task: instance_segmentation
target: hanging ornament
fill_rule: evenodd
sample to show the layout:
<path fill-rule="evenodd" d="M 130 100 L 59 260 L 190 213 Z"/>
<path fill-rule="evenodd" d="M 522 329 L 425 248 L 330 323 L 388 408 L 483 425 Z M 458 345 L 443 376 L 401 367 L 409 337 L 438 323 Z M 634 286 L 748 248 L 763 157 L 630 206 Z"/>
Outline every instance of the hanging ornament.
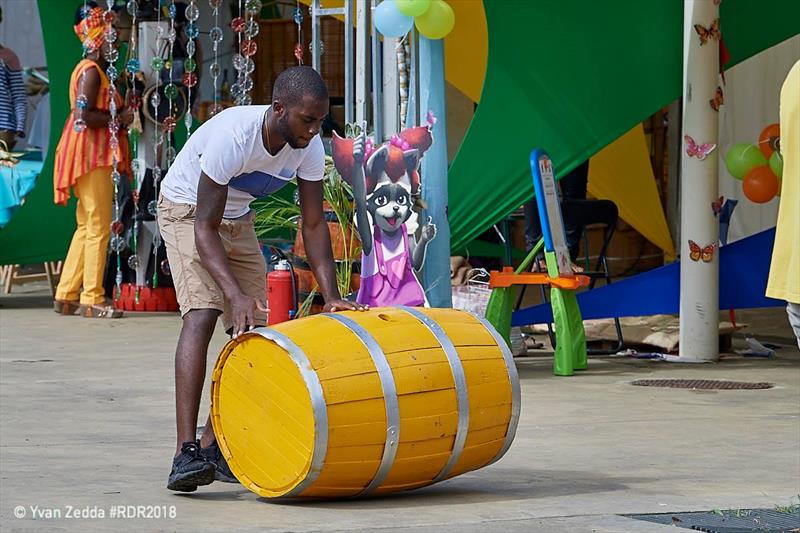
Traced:
<path fill-rule="evenodd" d="M 108 63 L 112 64 L 116 62 L 119 56 L 119 51 L 115 48 L 107 48 L 104 52 L 104 57 Z"/>
<path fill-rule="evenodd" d="M 165 259 L 161 261 L 160 266 L 161 271 L 165 276 L 169 276 L 171 273 L 170 265 L 169 264 L 168 259 Z"/>
<path fill-rule="evenodd" d="M 113 252 L 118 253 L 124 250 L 127 246 L 124 238 L 120 235 L 115 235 L 110 238 L 109 245 L 110 248 Z"/>
<path fill-rule="evenodd" d="M 156 216 L 157 212 L 157 202 L 156 200 L 152 200 L 148 203 L 147 208 L 147 210 L 150 215 L 155 216 Z"/>
<path fill-rule="evenodd" d="M 171 82 L 164 86 L 163 92 L 166 98 L 171 101 L 175 99 L 178 95 L 178 87 L 173 83 Z"/>
<path fill-rule="evenodd" d="M 126 69 L 130 74 L 134 74 L 138 72 L 140 69 L 140 63 L 138 59 L 134 58 L 128 60 L 126 64 Z"/>
<path fill-rule="evenodd" d="M 199 30 L 196 21 L 199 17 L 199 10 L 195 4 L 195 0 L 190 0 L 190 4 L 186 8 L 186 18 L 190 21 L 187 27 L 187 34 L 188 40 L 185 48 L 187 56 L 184 62 L 184 73 L 182 77 L 182 83 L 187 89 L 187 109 L 184 118 L 184 124 L 186 128 L 187 135 L 191 135 L 191 129 L 193 121 L 191 109 L 192 105 L 192 89 L 198 82 L 198 77 L 195 72 L 197 68 L 197 63 L 194 57 L 196 49 L 194 40 L 199 36 Z M 174 157 L 170 160 L 167 156 L 167 165 L 170 166 Z"/>
<path fill-rule="evenodd" d="M 231 20 L 230 26 L 232 30 L 236 33 L 243 33 L 245 26 L 245 18 L 241 17 L 236 17 Z"/>
<path fill-rule="evenodd" d="M 218 26 L 213 26 L 209 32 L 209 36 L 212 41 L 215 45 L 223 41 L 224 34 L 222 29 Z"/>
<path fill-rule="evenodd" d="M 254 15 L 260 12 L 262 8 L 262 4 L 261 0 L 248 0 L 246 4 L 246 10 L 249 14 Z"/>
<path fill-rule="evenodd" d="M 295 8 L 293 18 L 297 28 L 297 38 L 298 40 L 294 48 L 294 56 L 297 60 L 299 65 L 303 65 L 304 52 L 302 44 L 303 39 L 302 30 L 303 16 L 299 1 L 297 0 L 297 4 Z"/>
<path fill-rule="evenodd" d="M 191 22 L 187 24 L 185 30 L 188 38 L 193 39 L 197 38 L 199 34 L 199 30 L 198 26 L 195 22 Z"/>
<path fill-rule="evenodd" d="M 124 230 L 124 226 L 122 222 L 120 221 L 113 221 L 110 226 L 110 230 L 113 235 L 121 235 Z"/>
<path fill-rule="evenodd" d="M 177 123 L 175 117 L 171 116 L 167 116 L 164 120 L 162 124 L 163 130 L 171 134 L 175 129 Z"/>
<path fill-rule="evenodd" d="M 247 58 L 246 62 L 243 69 L 242 69 L 246 75 L 249 75 L 253 73 L 255 69 L 255 63 L 252 58 Z"/>
<path fill-rule="evenodd" d="M 138 14 L 138 2 L 135 0 L 129 0 L 127 3 L 126 7 L 127 11 L 132 17 L 136 17 Z"/>
<path fill-rule="evenodd" d="M 119 73 L 113 63 L 117 61 L 119 54 L 114 44 L 118 37 L 117 31 L 113 26 L 115 15 L 112 10 L 115 0 L 107 0 L 107 9 L 102 18 L 107 26 L 103 33 L 105 44 L 103 56 L 109 63 L 106 69 L 106 74 L 110 82 L 108 86 L 108 106 L 110 117 L 108 125 L 109 136 L 108 145 L 112 152 L 112 165 L 111 178 L 113 182 L 113 218 L 112 229 L 117 231 L 111 239 L 110 245 L 113 251 L 117 252 L 117 273 L 116 278 L 117 294 L 121 293 L 120 289 L 121 277 L 121 266 L 119 252 L 125 245 L 124 239 L 120 236 L 122 223 L 119 219 L 120 209 L 120 192 L 121 176 L 118 170 L 119 152 L 119 141 L 118 137 L 120 125 L 117 115 L 117 92 L 115 83 Z"/>
<path fill-rule="evenodd" d="M 128 258 L 127 263 L 128 267 L 134 270 L 135 270 L 140 266 L 140 262 L 138 256 L 139 255 L 133 254 Z"/>
<path fill-rule="evenodd" d="M 79 110 L 83 110 L 87 108 L 88 104 L 88 98 L 83 94 L 81 94 L 76 97 L 76 106 Z"/>
<path fill-rule="evenodd" d="M 245 25 L 244 32 L 247 37 L 251 39 L 258 35 L 260 30 L 260 26 L 258 22 L 254 20 L 249 20 Z"/>
<path fill-rule="evenodd" d="M 182 77 L 182 83 L 185 87 L 190 88 L 194 87 L 197 83 L 197 75 L 192 72 L 185 72 Z"/>
<path fill-rule="evenodd" d="M 253 56 L 257 51 L 257 45 L 255 41 L 251 40 L 243 41 L 242 46 L 241 52 L 244 56 L 249 57 Z"/>
<path fill-rule="evenodd" d="M 198 7 L 193 2 L 185 9 L 185 16 L 188 21 L 193 22 L 197 21 L 200 15 L 200 11 Z"/>
<path fill-rule="evenodd" d="M 219 77 L 222 70 L 219 64 L 219 45 L 222 41 L 223 35 L 222 30 L 219 26 L 219 6 L 222 0 L 208 0 L 208 4 L 214 11 L 214 25 L 208 33 L 210 39 L 212 44 L 211 46 L 214 52 L 214 59 L 208 69 L 214 87 L 214 99 L 211 105 L 208 109 L 208 114 L 212 117 L 223 110 L 219 102 L 220 95 L 219 88 Z"/>

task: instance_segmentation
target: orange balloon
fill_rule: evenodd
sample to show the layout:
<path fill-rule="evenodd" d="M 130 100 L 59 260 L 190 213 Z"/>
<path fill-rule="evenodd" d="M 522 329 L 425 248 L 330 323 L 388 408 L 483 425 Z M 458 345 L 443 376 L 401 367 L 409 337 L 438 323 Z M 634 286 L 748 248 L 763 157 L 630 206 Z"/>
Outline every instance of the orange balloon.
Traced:
<path fill-rule="evenodd" d="M 768 166 L 758 166 L 749 171 L 746 175 L 742 183 L 744 195 L 754 203 L 766 203 L 773 199 L 779 191 L 779 181 L 777 177 Z"/>
<path fill-rule="evenodd" d="M 778 145 L 780 137 L 780 129 L 779 124 L 775 123 L 767 126 L 762 131 L 759 137 L 759 148 L 768 160 L 774 152 L 778 150 Z"/>

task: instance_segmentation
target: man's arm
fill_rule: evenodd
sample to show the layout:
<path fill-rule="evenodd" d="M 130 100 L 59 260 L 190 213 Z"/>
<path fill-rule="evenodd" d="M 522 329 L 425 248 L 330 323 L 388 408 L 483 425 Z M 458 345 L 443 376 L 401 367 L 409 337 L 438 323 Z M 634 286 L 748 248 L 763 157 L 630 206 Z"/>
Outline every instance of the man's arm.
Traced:
<path fill-rule="evenodd" d="M 322 181 L 309 181 L 298 178 L 298 188 L 300 197 L 301 213 L 303 221 L 302 232 L 304 245 L 308 255 L 308 259 L 321 293 L 325 301 L 325 311 L 332 311 L 344 309 L 362 310 L 363 306 L 342 300 L 336 281 L 336 273 L 331 246 L 330 236 L 323 212 L 322 205 L 323 194 L 322 189 Z"/>
<path fill-rule="evenodd" d="M 244 294 L 231 270 L 219 233 L 219 228 L 223 217 L 228 191 L 228 186 L 218 184 L 209 178 L 205 173 L 201 173 L 198 186 L 196 219 L 194 227 L 195 241 L 203 265 L 223 292 L 226 299 L 230 302 L 233 324 L 232 334 L 234 338 L 255 326 L 255 310 L 268 311 L 264 303 Z"/>

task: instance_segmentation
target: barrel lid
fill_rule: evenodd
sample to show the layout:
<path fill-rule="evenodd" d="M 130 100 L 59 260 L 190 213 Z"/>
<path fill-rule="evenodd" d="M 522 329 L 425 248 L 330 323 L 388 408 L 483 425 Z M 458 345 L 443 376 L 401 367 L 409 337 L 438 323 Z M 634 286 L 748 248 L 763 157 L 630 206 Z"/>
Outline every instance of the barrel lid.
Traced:
<path fill-rule="evenodd" d="M 246 486 L 261 496 L 271 498 L 288 495 L 307 478 L 311 470 L 315 441 L 315 421 L 312 398 L 300 369 L 285 348 L 261 335 L 252 332 L 228 343 L 219 357 L 212 376 L 212 421 L 220 448 L 233 474 Z"/>

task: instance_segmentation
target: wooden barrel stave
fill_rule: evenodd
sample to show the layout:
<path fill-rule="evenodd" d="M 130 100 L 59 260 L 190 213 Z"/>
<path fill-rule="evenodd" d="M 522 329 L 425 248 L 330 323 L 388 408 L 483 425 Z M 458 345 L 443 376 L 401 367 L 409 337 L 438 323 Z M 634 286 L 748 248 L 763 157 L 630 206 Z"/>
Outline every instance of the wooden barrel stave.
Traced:
<path fill-rule="evenodd" d="M 369 487 L 377 494 L 427 485 L 442 477 L 442 470 L 449 464 L 445 478 L 484 466 L 496 458 L 509 442 L 508 433 L 516 423 L 512 402 L 515 391 L 509 379 L 508 360 L 494 335 L 477 319 L 460 312 L 427 309 L 422 312 L 437 323 L 440 334 L 450 339 L 451 351 L 459 359 L 468 412 L 460 417 L 453 371 L 442 342 L 415 316 L 401 309 L 384 309 L 374 313 L 353 315 L 379 346 L 393 382 L 400 438 L 391 451 L 393 459 L 386 472 L 386 458 L 389 448 L 387 436 L 387 402 L 383 396 L 387 377 L 376 369 L 377 360 L 348 326 L 324 315 L 282 325 L 281 333 L 294 339 L 318 377 L 327 407 L 328 432 L 323 462 L 315 479 L 298 492 L 287 483 L 281 490 L 312 497 L 342 497 L 359 495 Z M 294 450 L 290 458 L 290 471 L 303 478 L 309 470 L 309 436 L 306 432 Z M 250 488 L 263 496 L 281 495 L 279 490 L 267 490 L 253 479 Z M 295 406 L 310 403 L 309 393 L 295 387 L 290 393 L 306 397 L 295 400 Z M 462 424 L 460 456 L 452 458 L 460 420 Z M 259 453 L 251 443 L 234 454 Z M 275 386 L 270 383 L 252 382 L 241 386 Z M 375 478 L 383 467 L 383 476 L 379 486 L 375 486 Z M 305 419 L 306 427 L 314 428 L 314 422 Z M 295 368 L 294 382 L 302 384 Z M 221 444 L 227 458 L 231 451 Z M 302 465 L 299 458 L 304 452 L 306 460 Z M 215 426 L 222 421 L 215 415 Z M 264 351 L 263 340 L 257 350 Z"/>

